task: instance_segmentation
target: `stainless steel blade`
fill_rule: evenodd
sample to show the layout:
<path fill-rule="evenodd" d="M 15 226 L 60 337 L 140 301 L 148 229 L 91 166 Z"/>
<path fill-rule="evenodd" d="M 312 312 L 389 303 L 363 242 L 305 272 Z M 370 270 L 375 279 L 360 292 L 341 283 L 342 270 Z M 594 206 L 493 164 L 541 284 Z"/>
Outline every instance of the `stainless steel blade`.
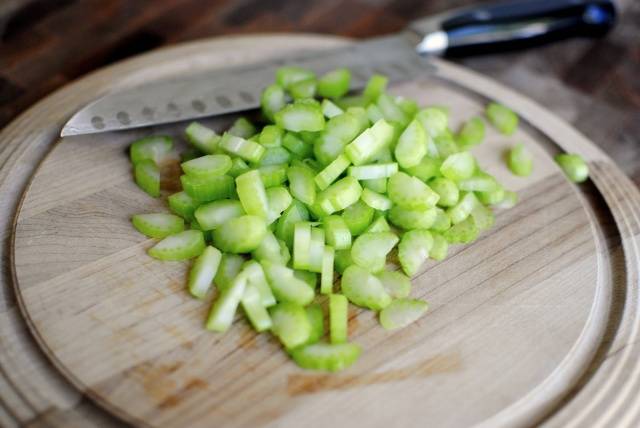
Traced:
<path fill-rule="evenodd" d="M 402 34 L 368 40 L 338 49 L 295 55 L 237 68 L 231 68 L 211 73 L 156 82 L 124 91 L 107 95 L 95 101 L 76 113 L 63 128 L 61 135 L 66 136 L 121 130 L 182 121 L 254 109 L 260 106 L 260 92 L 273 81 L 275 70 L 283 65 L 297 65 L 322 73 L 338 67 L 348 67 L 352 73 L 351 88 L 361 89 L 373 73 L 385 74 L 393 81 L 405 80 L 433 69 L 428 60 L 417 55 L 413 43 Z"/>

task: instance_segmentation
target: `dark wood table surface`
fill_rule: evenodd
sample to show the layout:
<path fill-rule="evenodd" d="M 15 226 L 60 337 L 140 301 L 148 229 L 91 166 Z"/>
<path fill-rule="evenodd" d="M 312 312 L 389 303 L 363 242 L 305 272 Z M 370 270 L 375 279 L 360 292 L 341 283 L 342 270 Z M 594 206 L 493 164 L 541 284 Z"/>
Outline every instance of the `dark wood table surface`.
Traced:
<path fill-rule="evenodd" d="M 417 17 L 479 2 L 467 0 L 132 0 L 0 0 L 0 128 L 41 98 L 61 86 L 99 67 L 160 46 L 219 35 L 258 32 L 305 32 L 334 34 L 360 38 L 396 31 Z M 523 52 L 471 58 L 458 61 L 466 66 L 499 80 L 543 104 L 573 124 L 614 158 L 636 183 L 640 185 L 640 0 L 619 0 L 620 18 L 617 27 L 603 40 L 574 40 Z"/>

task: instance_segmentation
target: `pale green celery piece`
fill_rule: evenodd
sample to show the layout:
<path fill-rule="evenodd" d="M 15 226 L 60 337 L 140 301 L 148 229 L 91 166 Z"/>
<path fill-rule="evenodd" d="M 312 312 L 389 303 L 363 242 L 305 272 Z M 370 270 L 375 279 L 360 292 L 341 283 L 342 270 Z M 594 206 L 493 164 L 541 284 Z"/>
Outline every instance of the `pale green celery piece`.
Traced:
<path fill-rule="evenodd" d="M 272 321 L 272 333 L 277 336 L 286 349 L 292 349 L 304 344 L 308 341 L 311 334 L 311 325 L 306 312 L 302 306 L 288 302 L 283 302 L 269 309 Z"/>
<path fill-rule="evenodd" d="M 382 113 L 385 119 L 389 121 L 397 122 L 405 126 L 407 125 L 410 119 L 404 111 L 396 104 L 394 99 L 389 95 L 385 93 L 381 93 L 377 99 L 376 104 Z"/>
<path fill-rule="evenodd" d="M 405 230 L 420 229 L 428 229 L 432 227 L 436 220 L 437 216 L 437 208 L 419 209 L 409 209 L 398 206 L 394 206 L 389 210 L 388 219 L 392 224 Z"/>
<path fill-rule="evenodd" d="M 195 261 L 190 271 L 188 281 L 188 289 L 193 296 L 200 299 L 204 298 L 211 286 L 218 269 L 222 255 L 219 250 L 211 246 L 207 246 L 199 257 Z"/>
<path fill-rule="evenodd" d="M 385 329 L 390 330 L 405 327 L 419 319 L 427 310 L 428 306 L 427 302 L 415 299 L 410 299 L 404 298 L 402 299 L 394 300 L 391 304 L 382 310 L 379 315 L 380 323 Z"/>
<path fill-rule="evenodd" d="M 479 234 L 479 230 L 475 223 L 475 221 L 472 216 L 468 216 L 464 221 L 454 225 L 449 229 L 443 233 L 444 238 L 446 239 L 448 243 L 458 243 L 467 244 L 475 240 Z"/>
<path fill-rule="evenodd" d="M 344 96 L 348 92 L 351 78 L 351 72 L 345 68 L 339 68 L 341 69 L 336 69 L 325 74 L 318 79 L 317 92 L 320 97 L 329 98 L 339 98 Z"/>
<path fill-rule="evenodd" d="M 134 164 L 134 175 L 136 184 L 144 191 L 152 197 L 160 197 L 160 171 L 157 165 L 151 160 L 143 160 Z"/>
<path fill-rule="evenodd" d="M 341 250 L 335 251 L 334 260 L 335 269 L 339 274 L 343 274 L 345 269 L 350 266 L 354 264 L 351 258 L 351 252 L 349 248 L 345 250 Z"/>
<path fill-rule="evenodd" d="M 291 159 L 291 154 L 286 148 L 282 147 L 273 147 L 271 148 L 267 148 L 259 163 L 254 165 L 259 167 L 275 165 L 288 164 Z"/>
<path fill-rule="evenodd" d="M 235 195 L 235 184 L 233 178 L 227 175 L 213 176 L 206 178 L 195 178 L 184 175 L 180 177 L 183 189 L 188 195 L 197 201 L 201 202 L 205 202 L 222 199 L 229 198 Z"/>
<path fill-rule="evenodd" d="M 303 347 L 297 348 L 292 351 L 291 356 L 298 366 L 305 369 L 326 371 L 331 372 L 336 372 L 347 368 L 357 361 L 361 353 L 361 349 L 358 345 L 351 343 L 328 344 L 326 343 L 315 343 Z"/>
<path fill-rule="evenodd" d="M 418 165 L 422 159 L 426 154 L 426 134 L 423 127 L 417 120 L 412 120 L 400 136 L 394 152 L 398 163 L 402 168 L 409 168 Z"/>
<path fill-rule="evenodd" d="M 443 210 L 439 208 L 435 208 L 436 213 L 436 217 L 433 223 L 430 228 L 432 231 L 443 232 L 447 230 L 451 227 L 451 220 L 448 214 Z"/>
<path fill-rule="evenodd" d="M 478 202 L 474 207 L 470 214 L 474 221 L 478 229 L 481 231 L 490 229 L 494 225 L 495 219 L 493 213 L 491 209 L 485 206 Z"/>
<path fill-rule="evenodd" d="M 288 169 L 287 174 L 289 182 L 290 193 L 297 199 L 306 204 L 310 205 L 315 202 L 316 194 L 316 185 L 314 179 L 314 174 L 311 169 L 304 167 L 297 167 L 293 166 Z"/>
<path fill-rule="evenodd" d="M 293 154 L 301 158 L 305 158 L 311 156 L 313 152 L 313 147 L 311 144 L 307 143 L 300 138 L 296 135 L 290 132 L 286 132 L 283 141 L 283 146 Z"/>
<path fill-rule="evenodd" d="M 362 189 L 358 182 L 355 178 L 347 176 L 334 183 L 318 195 L 318 203 L 326 215 L 330 215 L 337 211 L 342 210 L 357 202 L 361 195 Z"/>
<path fill-rule="evenodd" d="M 223 253 L 214 279 L 214 283 L 219 291 L 221 292 L 229 288 L 234 280 L 240 273 L 245 262 L 244 256 L 228 253 Z"/>
<path fill-rule="evenodd" d="M 587 180 L 589 176 L 589 167 L 579 154 L 571 154 L 563 153 L 555 156 L 554 159 L 563 171 L 569 180 L 575 183 L 581 183 Z"/>
<path fill-rule="evenodd" d="M 509 168 L 514 175 L 525 177 L 531 175 L 533 168 L 533 158 L 531 154 L 522 143 L 518 143 L 510 149 L 507 155 L 507 164 Z"/>
<path fill-rule="evenodd" d="M 339 107 L 328 99 L 324 99 L 321 105 L 324 116 L 329 119 L 342 114 L 345 112 Z"/>
<path fill-rule="evenodd" d="M 175 215 L 163 213 L 150 213 L 148 214 L 140 214 L 132 216 L 132 224 L 139 232 L 149 237 L 156 238 L 162 238 L 180 232 L 184 230 L 184 219 Z"/>
<path fill-rule="evenodd" d="M 270 212 L 265 188 L 258 170 L 251 170 L 235 178 L 236 186 L 236 190 L 240 201 L 244 209 L 247 214 L 261 217 L 266 220 Z"/>
<path fill-rule="evenodd" d="M 219 227 L 213 231 L 213 240 L 216 247 L 225 252 L 234 253 L 249 253 L 257 248 L 266 234 L 266 224 L 263 218 L 251 215 L 245 215 L 239 217 L 230 219 L 225 222 Z"/>
<path fill-rule="evenodd" d="M 261 131 L 258 138 L 258 142 L 265 148 L 273 148 L 282 146 L 282 140 L 284 135 L 284 131 L 276 125 L 265 125 Z"/>
<path fill-rule="evenodd" d="M 458 188 L 463 191 L 490 192 L 494 191 L 500 187 L 500 185 L 494 177 L 482 171 L 478 171 L 475 175 L 469 178 L 462 180 L 458 181 Z"/>
<path fill-rule="evenodd" d="M 309 269 L 310 259 L 311 231 L 311 223 L 307 222 L 300 222 L 295 224 L 293 238 L 293 267 L 296 269 L 302 269 L 306 270 Z"/>
<path fill-rule="evenodd" d="M 344 113 L 331 118 L 326 124 L 325 128 L 318 139 L 314 143 L 313 151 L 316 157 L 323 165 L 327 165 L 343 152 L 345 146 L 355 138 L 359 134 L 361 127 L 359 119 L 356 115 L 349 113 Z"/>
<path fill-rule="evenodd" d="M 269 209 L 266 223 L 271 224 L 277 220 L 281 215 L 292 203 L 293 199 L 288 190 L 284 187 L 273 187 L 266 189 L 266 193 Z"/>
<path fill-rule="evenodd" d="M 267 189 L 269 188 L 283 185 L 287 180 L 287 172 L 288 168 L 287 165 L 282 164 L 278 165 L 271 165 L 265 166 L 258 168 L 262 182 Z"/>
<path fill-rule="evenodd" d="M 247 283 L 242 297 L 241 302 L 243 309 L 254 329 L 258 332 L 269 330 L 272 326 L 272 322 L 268 312 L 261 300 L 261 296 L 257 288 L 250 283 Z"/>
<path fill-rule="evenodd" d="M 238 306 L 244 294 L 247 282 L 245 275 L 238 275 L 225 290 L 221 291 L 211 308 L 206 325 L 207 330 L 219 332 L 224 332 L 228 330 L 232 323 Z"/>
<path fill-rule="evenodd" d="M 227 132 L 222 137 L 220 143 L 220 147 L 228 153 L 239 157 L 247 161 L 254 163 L 259 163 L 263 156 L 266 150 L 263 146 L 258 143 L 236 136 Z"/>
<path fill-rule="evenodd" d="M 475 193 L 480 202 L 486 205 L 495 205 L 503 201 L 505 197 L 505 190 L 500 184 L 497 188 L 491 191 L 485 192 L 480 191 Z"/>
<path fill-rule="evenodd" d="M 185 132 L 187 140 L 196 148 L 200 151 L 206 154 L 215 154 L 218 149 L 218 145 L 221 137 L 213 130 L 197 122 L 193 122 L 186 128 Z"/>
<path fill-rule="evenodd" d="M 349 167 L 350 163 L 349 159 L 345 155 L 339 155 L 321 171 L 316 175 L 314 179 L 315 183 L 320 190 L 324 190 L 330 185 Z"/>
<path fill-rule="evenodd" d="M 370 207 L 376 210 L 381 211 L 386 211 L 390 209 L 393 205 L 392 201 L 388 198 L 382 194 L 376 193 L 368 189 L 363 189 L 361 200 Z"/>
<path fill-rule="evenodd" d="M 440 175 L 440 169 L 442 162 L 439 160 L 426 156 L 422 158 L 422 159 L 418 165 L 405 169 L 407 173 L 425 182 L 432 178 Z"/>
<path fill-rule="evenodd" d="M 367 113 L 364 107 L 353 106 L 346 109 L 346 113 L 351 115 L 356 118 L 358 125 L 358 130 L 352 139 L 365 129 L 375 122 L 371 122 L 368 118 Z"/>
<path fill-rule="evenodd" d="M 401 207 L 411 209 L 426 209 L 435 206 L 439 199 L 439 195 L 431 189 L 428 185 L 416 178 L 408 175 L 402 172 L 399 172 L 389 178 L 388 183 L 388 196 L 394 203 Z"/>
<path fill-rule="evenodd" d="M 360 180 L 364 188 L 367 188 L 375 192 L 385 194 L 387 193 L 387 178 L 379 178 L 377 179 Z"/>
<path fill-rule="evenodd" d="M 276 302 L 275 296 L 273 294 L 267 280 L 262 266 L 256 260 L 251 260 L 244 263 L 242 267 L 242 274 L 246 276 L 249 285 L 255 287 L 259 294 L 261 305 L 265 307 L 273 306 Z"/>
<path fill-rule="evenodd" d="M 335 251 L 333 247 L 329 246 L 325 246 L 323 250 L 323 254 L 321 274 L 321 283 L 320 292 L 323 294 L 327 294 L 332 292 L 333 283 L 334 275 L 334 265 Z"/>
<path fill-rule="evenodd" d="M 322 131 L 325 126 L 325 119 L 321 107 L 298 101 L 294 103 L 286 105 L 282 110 L 275 114 L 275 120 L 277 125 L 284 129 L 295 132 L 306 131 Z"/>
<path fill-rule="evenodd" d="M 295 100 L 311 98 L 315 97 L 317 81 L 313 78 L 302 80 L 294 83 L 289 86 L 288 91 L 291 97 Z"/>
<path fill-rule="evenodd" d="M 473 192 L 468 192 L 462 194 L 458 203 L 454 206 L 448 209 L 447 213 L 451 220 L 451 223 L 454 225 L 463 221 L 468 217 L 479 202 L 477 198 Z"/>
<path fill-rule="evenodd" d="M 380 215 L 368 226 L 364 233 L 387 232 L 392 231 L 384 216 Z"/>
<path fill-rule="evenodd" d="M 398 246 L 398 257 L 401 266 L 406 275 L 411 276 L 415 275 L 418 271 L 421 265 L 425 262 L 428 257 L 433 244 L 433 238 L 430 232 L 423 230 L 412 230 L 404 234 Z"/>
<path fill-rule="evenodd" d="M 438 136 L 445 132 L 448 127 L 448 115 L 442 111 L 442 109 L 435 107 L 429 107 L 419 111 L 416 115 L 416 119 L 421 123 L 425 131 L 433 138 Z"/>
<path fill-rule="evenodd" d="M 297 223 L 301 222 L 305 222 L 309 220 L 309 213 L 307 208 L 301 202 L 294 200 L 291 205 L 287 208 L 283 214 L 278 220 L 275 233 L 278 238 L 286 243 L 291 250 L 293 246 L 294 228 Z"/>
<path fill-rule="evenodd" d="M 504 198 L 498 203 L 494 205 L 496 208 L 503 209 L 507 209 L 511 208 L 517 204 L 518 200 L 518 196 L 516 192 L 510 191 L 505 191 L 504 194 Z"/>
<path fill-rule="evenodd" d="M 484 122 L 480 117 L 474 116 L 464 123 L 456 137 L 458 145 L 463 149 L 467 150 L 472 147 L 481 143 L 485 137 L 485 126 Z"/>
<path fill-rule="evenodd" d="M 445 158 L 453 154 L 460 152 L 460 149 L 454 139 L 452 135 L 449 135 L 448 130 L 440 135 L 434 138 L 434 143 L 437 151 L 440 158 Z"/>
<path fill-rule="evenodd" d="M 206 231 L 216 229 L 229 219 L 239 217 L 246 214 L 239 201 L 230 199 L 223 199 L 216 201 L 210 202 L 199 206 L 195 211 L 195 217 L 202 230 Z"/>
<path fill-rule="evenodd" d="M 307 270 L 317 273 L 321 273 L 323 268 L 323 262 L 325 242 L 324 233 L 323 229 L 315 227 L 311 229 L 311 238 L 309 248 L 309 266 Z"/>
<path fill-rule="evenodd" d="M 353 107 L 365 107 L 369 101 L 362 95 L 347 95 L 347 96 L 334 100 L 342 109 L 347 109 Z"/>
<path fill-rule="evenodd" d="M 232 166 L 232 162 L 230 157 L 226 155 L 206 155 L 182 163 L 181 166 L 183 171 L 189 176 L 197 178 L 206 178 L 217 175 L 223 175 L 227 173 Z"/>
<path fill-rule="evenodd" d="M 398 164 L 394 162 L 390 162 L 386 163 L 382 163 L 349 167 L 347 174 L 359 180 L 371 180 L 383 178 L 387 178 L 398 172 Z"/>
<path fill-rule="evenodd" d="M 317 198 L 314 204 L 306 206 L 310 214 L 310 217 L 314 220 L 318 222 L 322 222 L 324 218 L 328 216 L 328 215 L 321 206 L 318 199 Z"/>
<path fill-rule="evenodd" d="M 318 277 L 317 273 L 304 270 L 294 270 L 294 276 L 299 279 L 303 281 L 309 288 L 315 291 L 318 281 Z"/>
<path fill-rule="evenodd" d="M 261 262 L 264 261 L 268 261 L 285 265 L 289 260 L 285 261 L 282 253 L 281 252 L 280 243 L 273 233 L 267 229 L 265 236 L 260 244 L 252 253 L 253 258 Z"/>
<path fill-rule="evenodd" d="M 440 168 L 440 171 L 445 177 L 455 181 L 463 180 L 473 176 L 476 169 L 476 160 L 470 152 L 460 152 L 449 156 L 445 159 Z"/>
<path fill-rule="evenodd" d="M 376 100 L 379 96 L 385 92 L 388 83 L 388 79 L 385 75 L 374 74 L 369 79 L 363 92 L 364 97 L 370 101 Z"/>
<path fill-rule="evenodd" d="M 249 139 L 251 137 L 256 133 L 256 129 L 254 125 L 247 119 L 242 116 L 234 121 L 233 125 L 227 132 L 232 135 L 245 139 Z"/>
<path fill-rule="evenodd" d="M 325 333 L 324 324 L 324 316 L 322 308 L 318 303 L 309 305 L 306 309 L 307 316 L 311 325 L 311 333 L 307 342 L 307 344 L 312 344 L 317 342 L 323 337 Z"/>
<path fill-rule="evenodd" d="M 386 257 L 399 241 L 399 239 L 393 232 L 377 232 L 373 233 L 365 233 L 356 238 L 352 246 L 351 251 L 352 261 L 361 267 L 366 269 L 371 272 L 378 272 L 383 271 L 386 263 Z"/>
<path fill-rule="evenodd" d="M 433 233 L 432 231 L 433 244 L 429 253 L 429 258 L 439 261 L 443 260 L 446 258 L 448 251 L 448 243 L 446 239 L 439 233 Z"/>
<path fill-rule="evenodd" d="M 375 210 L 359 199 L 358 201 L 346 208 L 343 212 L 341 216 L 351 233 L 354 237 L 362 234 L 371 223 L 375 214 Z"/>
<path fill-rule="evenodd" d="M 355 265 L 351 265 L 344 270 L 341 282 L 341 286 L 342 292 L 349 301 L 356 305 L 377 311 L 382 309 L 390 304 L 392 299 L 385 290 L 383 284 L 378 278 L 362 267 Z"/>
<path fill-rule="evenodd" d="M 148 254 L 156 259 L 168 261 L 187 260 L 198 256 L 205 250 L 205 241 L 202 231 L 196 230 L 187 230 L 166 237 L 152 248 L 148 250 Z"/>
<path fill-rule="evenodd" d="M 429 181 L 429 185 L 431 189 L 437 193 L 440 197 L 437 205 L 441 207 L 447 207 L 454 206 L 458 202 L 459 198 L 459 191 L 458 187 L 455 182 L 449 179 L 442 177 L 437 177 Z"/>
<path fill-rule="evenodd" d="M 279 302 L 290 302 L 298 305 L 305 306 L 311 302 L 315 296 L 314 290 L 304 281 L 295 276 L 293 270 L 281 265 L 272 263 L 267 261 L 262 261 L 262 265 L 266 276 L 273 293 Z"/>
<path fill-rule="evenodd" d="M 333 215 L 323 218 L 323 227 L 325 231 L 325 238 L 327 243 L 335 249 L 338 250 L 346 249 L 351 247 L 351 234 L 349 229 L 343 218 L 337 215 Z"/>
<path fill-rule="evenodd" d="M 418 103 L 414 100 L 400 96 L 397 96 L 395 99 L 396 104 L 410 117 L 415 116 L 419 109 Z"/>
<path fill-rule="evenodd" d="M 348 301 L 346 297 L 340 294 L 329 294 L 329 314 L 330 336 L 330 340 L 332 344 L 345 343 L 347 342 L 348 330 Z"/>
<path fill-rule="evenodd" d="M 382 271 L 376 275 L 389 295 L 395 299 L 407 297 L 411 290 L 411 279 L 398 271 Z"/>
<path fill-rule="evenodd" d="M 173 142 L 171 138 L 167 136 L 150 136 L 135 141 L 131 144 L 130 151 L 130 160 L 134 165 L 144 161 L 151 161 L 153 164 L 157 164 L 170 153 L 173 147 Z"/>
<path fill-rule="evenodd" d="M 278 242 L 280 247 L 280 253 L 282 260 L 282 264 L 287 265 L 291 259 L 291 256 L 289 248 L 285 242 L 279 239 L 278 238 Z"/>
<path fill-rule="evenodd" d="M 517 128 L 519 120 L 515 112 L 502 104 L 494 103 L 489 103 L 486 108 L 485 113 L 489 121 L 499 131 L 503 134 L 508 135 L 512 135 Z"/>
<path fill-rule="evenodd" d="M 294 66 L 286 66 L 279 68 L 276 72 L 276 83 L 287 90 L 294 83 L 309 79 L 315 79 L 315 73 L 309 70 L 300 67 Z"/>
<path fill-rule="evenodd" d="M 228 175 L 234 178 L 250 170 L 250 168 L 244 160 L 238 157 L 232 157 L 232 165 L 229 171 L 228 170 Z"/>
<path fill-rule="evenodd" d="M 366 110 L 367 116 L 370 122 L 373 123 L 377 122 L 377 121 L 385 118 L 383 113 L 379 107 L 375 104 L 369 104 L 366 108 Z"/>
<path fill-rule="evenodd" d="M 259 143 L 260 135 L 260 133 L 257 133 L 253 135 L 250 137 L 246 139 L 249 141 L 253 141 L 251 142 Z"/>
<path fill-rule="evenodd" d="M 393 137 L 394 127 L 383 119 L 381 119 L 370 128 L 366 129 L 349 144 L 345 148 L 345 153 L 354 165 L 358 166 L 366 163 L 372 159 L 376 154 L 380 150 L 391 143 Z"/>
<path fill-rule="evenodd" d="M 261 108 L 266 117 L 273 121 L 275 113 L 281 110 L 286 104 L 286 94 L 283 88 L 277 84 L 271 84 L 263 92 L 261 96 Z"/>

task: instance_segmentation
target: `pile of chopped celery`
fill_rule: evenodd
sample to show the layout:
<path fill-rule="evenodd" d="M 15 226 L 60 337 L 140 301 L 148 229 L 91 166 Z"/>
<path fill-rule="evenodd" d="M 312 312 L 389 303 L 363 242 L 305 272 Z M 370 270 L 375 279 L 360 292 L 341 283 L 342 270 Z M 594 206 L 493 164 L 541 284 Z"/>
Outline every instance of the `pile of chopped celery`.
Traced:
<path fill-rule="evenodd" d="M 343 68 L 318 77 L 309 71 L 287 66 L 278 70 L 275 83 L 266 88 L 261 98 L 262 118 L 254 123 L 241 117 L 222 135 L 196 122 L 186 127 L 186 137 L 193 148 L 183 155 L 181 183 L 183 190 L 167 197 L 171 213 L 138 214 L 131 219 L 136 229 L 147 236 L 162 239 L 147 252 L 159 260 L 194 260 L 188 278 L 188 290 L 195 298 L 204 299 L 215 287 L 215 295 L 205 328 L 222 333 L 231 327 L 240 306 L 255 331 L 273 333 L 299 367 L 335 371 L 352 365 L 360 355 L 361 347 L 348 341 L 349 303 L 378 312 L 380 323 L 385 330 L 404 327 L 419 319 L 427 310 L 427 302 L 411 297 L 411 279 L 427 259 L 444 260 L 450 244 L 469 244 L 494 223 L 493 208 L 513 206 L 518 198 L 482 168 L 469 150 L 485 138 L 485 119 L 473 116 L 456 131 L 449 129 L 448 110 L 440 106 L 421 107 L 411 99 L 392 96 L 386 92 L 387 77 L 373 75 L 362 94 L 349 95 L 350 72 Z M 151 196 L 160 197 L 160 162 L 174 150 L 171 137 L 155 136 L 133 142 L 130 153 L 137 185 Z M 519 121 L 516 114 L 501 104 L 490 103 L 486 110 L 486 120 L 504 135 L 513 135 Z M 533 158 L 522 144 L 517 144 L 507 153 L 507 165 L 515 175 L 528 176 L 533 170 Z M 579 156 L 561 156 L 558 163 L 578 182 L 589 173 Z M 388 262 L 397 259 L 401 270 Z"/>

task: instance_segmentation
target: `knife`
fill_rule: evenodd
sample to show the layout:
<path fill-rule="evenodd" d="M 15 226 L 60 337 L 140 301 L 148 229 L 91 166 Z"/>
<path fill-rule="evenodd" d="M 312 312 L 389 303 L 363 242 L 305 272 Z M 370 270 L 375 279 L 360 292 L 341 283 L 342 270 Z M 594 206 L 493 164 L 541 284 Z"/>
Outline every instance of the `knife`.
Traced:
<path fill-rule="evenodd" d="M 616 10 L 612 0 L 520 0 L 451 11 L 432 17 L 414 21 L 402 33 L 370 39 L 343 48 L 290 55 L 265 62 L 226 69 L 212 73 L 181 77 L 152 83 L 107 95 L 91 103 L 76 113 L 62 129 L 61 137 L 129 129 L 169 123 L 255 109 L 260 106 L 260 93 L 272 80 L 277 68 L 286 64 L 308 68 L 320 74 L 334 68 L 347 67 L 352 71 L 351 90 L 363 88 L 369 76 L 375 73 L 387 75 L 391 82 L 406 80 L 433 70 L 428 56 L 439 55 L 455 57 L 522 49 L 570 37 L 599 37 L 607 33 L 615 22 Z"/>

